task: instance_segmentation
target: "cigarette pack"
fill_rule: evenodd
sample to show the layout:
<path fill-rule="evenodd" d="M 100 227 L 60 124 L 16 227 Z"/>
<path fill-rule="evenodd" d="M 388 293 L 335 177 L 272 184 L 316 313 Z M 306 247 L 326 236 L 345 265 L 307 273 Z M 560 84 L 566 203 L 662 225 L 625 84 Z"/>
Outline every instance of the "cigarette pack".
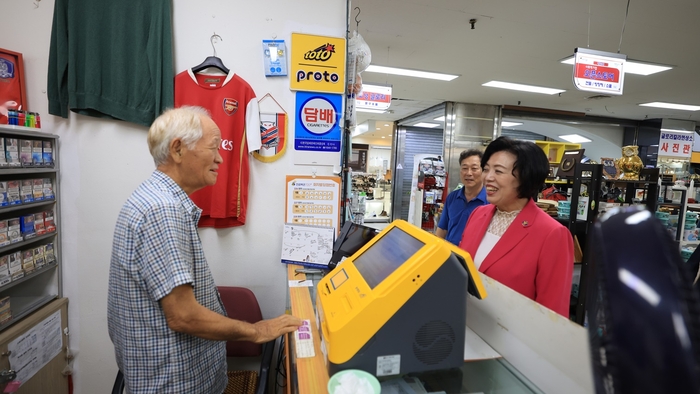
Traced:
<path fill-rule="evenodd" d="M 0 138 L 0 153 L 3 153 L 1 154 L 0 155 L 0 167 L 7 167 L 8 165 L 5 154 L 5 149 L 4 138 Z"/>
<path fill-rule="evenodd" d="M 26 167 L 33 167 L 34 165 L 32 159 L 32 140 L 19 140 L 19 157 L 21 164 L 21 166 Z"/>
<path fill-rule="evenodd" d="M 24 277 L 25 273 L 20 267 L 20 270 L 12 275 L 12 281 L 18 280 L 19 279 L 23 277 Z"/>
<path fill-rule="evenodd" d="M 8 220 L 8 237 L 11 243 L 19 242 L 23 240 L 21 233 L 20 222 L 20 218 L 12 218 Z"/>
<path fill-rule="evenodd" d="M 22 251 L 22 269 L 23 269 L 25 273 L 29 273 L 35 269 L 34 257 L 32 248 L 28 250 L 26 250 Z"/>
<path fill-rule="evenodd" d="M 36 235 L 42 235 L 46 234 L 46 231 L 44 221 L 44 214 L 45 213 L 42 212 L 34 214 L 34 228 Z"/>
<path fill-rule="evenodd" d="M 24 179 L 20 181 L 20 196 L 22 203 L 30 203 L 34 201 L 33 194 L 33 183 L 31 179 Z"/>
<path fill-rule="evenodd" d="M 18 252 L 14 252 L 7 255 L 8 259 L 8 267 L 10 274 L 14 276 L 17 273 L 22 271 L 22 267 L 21 252 L 17 251 Z"/>
<path fill-rule="evenodd" d="M 32 143 L 32 162 L 35 167 L 39 167 L 43 166 L 43 146 L 42 141 L 38 140 L 33 140 Z"/>
<path fill-rule="evenodd" d="M 54 214 L 53 210 L 51 210 L 43 212 L 44 223 L 44 227 L 47 233 L 56 231 L 56 228 L 54 218 Z"/>
<path fill-rule="evenodd" d="M 35 266 L 38 270 L 38 268 L 42 268 L 45 264 L 45 256 L 44 245 L 43 245 L 33 249 L 34 261 Z"/>
<path fill-rule="evenodd" d="M 8 276 L 10 275 L 9 270 L 8 259 L 8 255 L 2 255 L 4 256 L 0 256 L 0 277 Z"/>
<path fill-rule="evenodd" d="M 51 167 L 55 166 L 54 165 L 53 155 L 52 150 L 52 142 L 50 141 L 43 141 L 43 156 L 42 161 L 44 166 Z"/>
<path fill-rule="evenodd" d="M 43 178 L 43 191 L 44 199 L 47 200 L 54 199 L 55 197 L 51 178 Z"/>
<path fill-rule="evenodd" d="M 55 259 L 54 248 L 53 243 L 49 243 L 45 245 L 44 246 L 44 254 L 46 262 L 46 264 L 49 264 L 55 261 Z"/>
<path fill-rule="evenodd" d="M 7 182 L 5 181 L 0 181 L 0 206 L 7 206 L 9 205 L 9 201 L 7 197 Z M 0 138 L 1 141 L 3 139 L 1 138 Z"/>
<path fill-rule="evenodd" d="M 11 243 L 9 239 L 8 232 L 8 220 L 4 219 L 0 221 L 0 247 L 8 245 Z"/>
<path fill-rule="evenodd" d="M 20 216 L 20 226 L 22 237 L 26 240 L 34 237 L 37 235 L 35 231 L 34 224 L 34 214 L 30 214 L 26 215 Z"/>
<path fill-rule="evenodd" d="M 13 167 L 17 167 L 21 166 L 21 163 L 19 157 L 18 140 L 14 138 L 4 138 L 5 152 L 5 156 L 7 165 Z"/>
<path fill-rule="evenodd" d="M 11 320 L 12 316 L 11 306 L 10 302 L 10 298 L 11 297 L 7 296 L 0 299 L 0 324 L 3 324 L 8 321 Z"/>
<path fill-rule="evenodd" d="M 34 201 L 43 201 L 44 199 L 43 186 L 43 178 L 39 178 L 37 179 L 32 179 L 33 189 L 33 197 Z"/>
<path fill-rule="evenodd" d="M 15 180 L 13 181 L 7 181 L 7 199 L 9 205 L 17 205 L 21 204 L 20 187 L 20 181 Z"/>
<path fill-rule="evenodd" d="M 36 268 L 40 268 L 44 266 L 45 263 L 46 265 L 46 258 L 44 254 L 44 245 L 42 245 L 35 248 L 34 249 L 34 265 Z"/>

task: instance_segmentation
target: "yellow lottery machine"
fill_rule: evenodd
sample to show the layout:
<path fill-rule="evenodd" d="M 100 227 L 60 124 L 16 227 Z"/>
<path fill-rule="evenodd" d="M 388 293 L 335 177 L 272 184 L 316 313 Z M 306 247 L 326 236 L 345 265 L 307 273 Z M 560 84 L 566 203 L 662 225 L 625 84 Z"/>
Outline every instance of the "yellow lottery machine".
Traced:
<path fill-rule="evenodd" d="M 320 321 L 322 338 L 330 374 L 350 368 L 361 369 L 380 377 L 422 371 L 460 367 L 463 363 L 467 291 L 478 298 L 486 298 L 486 293 L 477 271 L 469 254 L 455 246 L 402 220 L 396 220 L 353 255 L 345 260 L 318 282 L 316 305 Z"/>

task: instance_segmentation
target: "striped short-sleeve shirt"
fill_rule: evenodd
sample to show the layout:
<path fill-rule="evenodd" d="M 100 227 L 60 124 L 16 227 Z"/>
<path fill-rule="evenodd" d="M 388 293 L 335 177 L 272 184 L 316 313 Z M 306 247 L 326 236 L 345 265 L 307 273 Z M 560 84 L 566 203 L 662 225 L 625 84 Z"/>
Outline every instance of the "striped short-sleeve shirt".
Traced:
<path fill-rule="evenodd" d="M 170 177 L 156 170 L 150 178 L 140 185 L 127 200 L 119 214 L 114 235 L 109 278 L 108 301 L 108 324 L 109 334 L 115 348 L 117 364 L 125 376 L 128 393 L 223 393 L 227 382 L 226 368 L 225 342 L 208 340 L 173 331 L 168 326 L 159 301 L 179 285 L 190 284 L 199 303 L 210 310 L 225 315 L 224 309 L 203 252 L 196 225 L 202 212 Z"/>

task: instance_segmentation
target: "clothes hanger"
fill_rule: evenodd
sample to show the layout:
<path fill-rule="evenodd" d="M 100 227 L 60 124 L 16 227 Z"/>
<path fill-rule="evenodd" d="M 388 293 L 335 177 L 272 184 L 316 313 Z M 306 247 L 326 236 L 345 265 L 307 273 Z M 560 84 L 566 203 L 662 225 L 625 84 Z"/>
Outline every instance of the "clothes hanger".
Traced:
<path fill-rule="evenodd" d="M 197 73 L 207 68 L 213 67 L 218 69 L 226 74 L 229 74 L 230 70 L 224 65 L 221 59 L 216 56 L 216 50 L 214 44 L 214 38 L 217 38 L 222 41 L 224 40 L 217 34 L 215 33 L 211 36 L 210 40 L 213 50 L 214 55 L 208 57 L 200 64 L 191 68 L 192 73 Z"/>

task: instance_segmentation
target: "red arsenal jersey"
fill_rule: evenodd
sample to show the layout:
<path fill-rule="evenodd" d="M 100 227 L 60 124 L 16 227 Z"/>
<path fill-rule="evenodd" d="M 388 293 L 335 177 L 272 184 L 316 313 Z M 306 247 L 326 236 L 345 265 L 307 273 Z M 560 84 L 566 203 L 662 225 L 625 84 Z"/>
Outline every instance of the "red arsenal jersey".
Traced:
<path fill-rule="evenodd" d="M 203 210 L 199 223 L 199 227 L 215 227 L 219 228 L 239 226 L 245 224 L 249 181 L 249 153 L 261 148 L 259 112 L 255 93 L 248 83 L 232 72 L 227 75 L 215 75 L 195 74 L 189 69 L 178 74 L 175 78 L 175 107 L 189 105 L 203 107 L 209 111 L 213 120 L 220 129 L 222 141 L 219 150 L 224 162 L 219 167 L 216 185 L 206 187 L 195 192 L 190 196 L 194 203 Z"/>

